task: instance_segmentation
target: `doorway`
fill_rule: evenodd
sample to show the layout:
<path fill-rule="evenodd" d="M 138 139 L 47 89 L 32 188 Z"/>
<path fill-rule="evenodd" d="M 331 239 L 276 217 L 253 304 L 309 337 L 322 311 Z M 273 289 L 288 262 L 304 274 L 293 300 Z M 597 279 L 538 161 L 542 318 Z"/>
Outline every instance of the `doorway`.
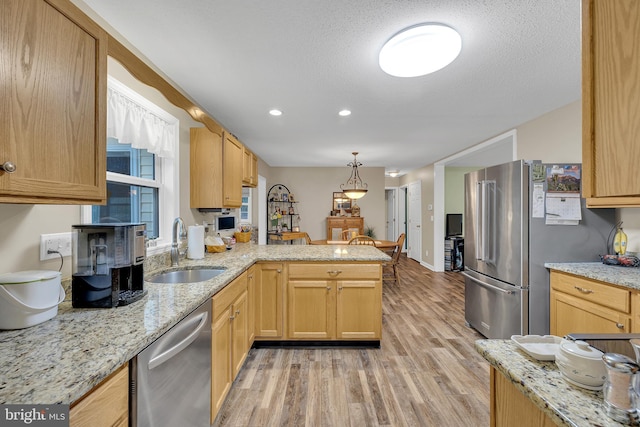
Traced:
<path fill-rule="evenodd" d="M 422 241 L 421 224 L 421 181 L 416 181 L 408 184 L 407 195 L 407 223 L 408 227 L 407 238 L 407 256 L 421 263 L 421 245 Z"/>
<path fill-rule="evenodd" d="M 398 206 L 397 188 L 387 188 L 385 191 L 386 219 L 385 239 L 393 241 L 398 239 L 399 233 Z"/>

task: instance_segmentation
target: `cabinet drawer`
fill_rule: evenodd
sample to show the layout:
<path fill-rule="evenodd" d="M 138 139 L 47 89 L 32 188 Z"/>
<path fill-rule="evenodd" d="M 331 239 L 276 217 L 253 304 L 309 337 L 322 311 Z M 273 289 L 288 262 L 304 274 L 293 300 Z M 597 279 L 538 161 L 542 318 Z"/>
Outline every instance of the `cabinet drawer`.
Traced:
<path fill-rule="evenodd" d="M 624 313 L 630 313 L 630 291 L 613 286 L 563 273 L 552 271 L 550 277 L 551 286 L 554 290 L 578 297 L 584 300 L 588 301 L 617 310 Z"/>
<path fill-rule="evenodd" d="M 289 278 L 304 279 L 342 280 L 351 279 L 380 279 L 381 275 L 381 268 L 380 264 L 344 264 L 306 263 L 289 263 Z"/>
<path fill-rule="evenodd" d="M 247 290 L 247 273 L 245 272 L 212 297 L 213 298 L 213 311 L 212 320 L 217 318 L 219 313 L 227 309 L 230 304 L 240 296 L 243 292 Z"/>

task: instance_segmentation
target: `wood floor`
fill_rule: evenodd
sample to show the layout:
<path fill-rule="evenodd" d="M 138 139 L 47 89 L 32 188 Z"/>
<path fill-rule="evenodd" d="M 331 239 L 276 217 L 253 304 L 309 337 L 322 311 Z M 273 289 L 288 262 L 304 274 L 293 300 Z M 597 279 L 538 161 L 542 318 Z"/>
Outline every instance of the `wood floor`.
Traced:
<path fill-rule="evenodd" d="M 383 295 L 383 332 L 381 349 L 314 348 L 252 349 L 213 426 L 485 426 L 489 425 L 489 365 L 473 348 L 474 341 L 483 337 L 464 325 L 464 283 L 459 273 L 434 273 L 402 255 L 400 263 L 401 285 L 385 281 Z"/>

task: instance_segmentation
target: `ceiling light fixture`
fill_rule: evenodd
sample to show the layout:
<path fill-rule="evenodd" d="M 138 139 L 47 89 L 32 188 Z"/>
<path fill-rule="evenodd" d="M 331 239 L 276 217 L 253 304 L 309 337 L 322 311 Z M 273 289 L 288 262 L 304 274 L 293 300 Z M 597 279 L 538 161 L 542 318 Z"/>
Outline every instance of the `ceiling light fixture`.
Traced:
<path fill-rule="evenodd" d="M 347 109 L 344 109 L 340 111 L 339 110 L 338 114 L 343 117 L 349 116 L 351 115 L 351 111 Z"/>
<path fill-rule="evenodd" d="M 388 174 L 390 177 L 397 177 L 399 174 L 399 172 L 394 170 L 395 171 L 389 171 Z"/>
<path fill-rule="evenodd" d="M 358 162 L 356 157 L 357 157 L 358 152 L 351 152 L 354 156 L 354 160 L 346 165 L 352 168 L 350 177 L 345 184 L 341 184 L 340 187 L 345 196 L 351 199 L 358 199 L 364 196 L 367 192 L 367 184 L 363 183 L 359 175 L 358 168 L 362 163 Z"/>
<path fill-rule="evenodd" d="M 382 48 L 379 55 L 379 64 L 383 71 L 393 76 L 402 77 L 413 77 L 425 75 L 440 70 L 455 60 L 461 51 L 462 43 L 459 33 L 450 27 L 440 24 L 421 24 L 407 28 L 392 37 Z"/>
<path fill-rule="evenodd" d="M 273 116 L 280 116 L 284 113 L 280 110 L 276 109 L 273 109 L 269 111 L 269 114 Z"/>

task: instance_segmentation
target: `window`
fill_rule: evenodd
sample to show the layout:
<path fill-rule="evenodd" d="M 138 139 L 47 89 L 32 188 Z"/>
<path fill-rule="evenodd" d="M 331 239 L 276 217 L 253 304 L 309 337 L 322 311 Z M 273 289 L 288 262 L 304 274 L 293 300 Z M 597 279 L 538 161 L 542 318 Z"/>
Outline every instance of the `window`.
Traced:
<path fill-rule="evenodd" d="M 242 192 L 242 204 L 240 210 L 240 223 L 245 224 L 251 224 L 252 220 L 251 204 L 251 200 L 252 192 L 250 188 L 243 187 Z"/>
<path fill-rule="evenodd" d="M 178 132 L 179 123 L 177 119 L 143 97 L 109 76 L 107 131 L 107 202 L 105 206 L 96 205 L 83 208 L 82 223 L 129 222 L 146 224 L 147 238 L 155 240 L 155 246 L 161 247 L 171 243 L 171 226 L 173 219 L 179 215 L 178 202 L 177 160 Z"/>

